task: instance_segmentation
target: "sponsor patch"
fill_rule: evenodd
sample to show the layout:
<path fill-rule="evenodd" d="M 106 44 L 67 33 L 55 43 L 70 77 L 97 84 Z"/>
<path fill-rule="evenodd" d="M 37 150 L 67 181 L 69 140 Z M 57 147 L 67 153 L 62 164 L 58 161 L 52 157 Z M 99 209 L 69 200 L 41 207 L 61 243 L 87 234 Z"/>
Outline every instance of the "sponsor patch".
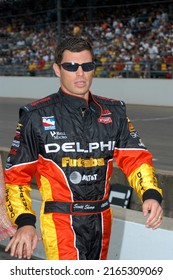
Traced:
<path fill-rule="evenodd" d="M 104 166 L 105 164 L 104 158 L 96 158 L 98 159 L 94 158 L 84 159 L 83 158 L 73 159 L 69 157 L 63 157 L 62 160 L 62 167 L 68 167 L 66 166 L 75 167 L 86 167 L 84 168 L 91 167 L 100 166 Z"/>
<path fill-rule="evenodd" d="M 23 126 L 22 124 L 18 123 L 17 125 L 17 129 L 15 130 L 20 131 Z"/>
<path fill-rule="evenodd" d="M 115 147 L 116 142 L 114 141 L 110 141 L 106 142 L 100 141 L 102 142 L 94 142 L 88 143 L 88 149 L 83 149 L 81 143 L 79 142 L 66 142 L 61 145 L 54 143 L 45 144 L 45 149 L 46 153 L 56 153 L 60 151 L 61 150 L 66 153 L 72 152 L 83 153 L 91 153 L 95 150 L 99 150 L 98 149 L 102 152 L 106 151 L 113 151 Z"/>
<path fill-rule="evenodd" d="M 128 122 L 128 127 L 130 132 L 136 132 L 136 131 L 132 123 L 129 118 L 127 118 Z"/>
<path fill-rule="evenodd" d="M 113 114 L 109 111 L 111 110 L 103 110 L 102 112 L 102 116 L 105 116 Z"/>
<path fill-rule="evenodd" d="M 50 133 L 53 139 L 56 140 L 63 139 L 67 139 L 66 133 L 65 132 L 51 131 L 50 132 Z"/>
<path fill-rule="evenodd" d="M 20 142 L 21 141 L 17 140 L 14 139 L 12 143 L 12 147 L 14 147 L 19 148 L 20 144 Z"/>
<path fill-rule="evenodd" d="M 85 181 L 85 182 L 96 181 L 97 179 L 97 174 L 87 175 L 84 174 L 83 177 L 79 172 L 75 171 L 71 173 L 69 178 L 72 183 L 74 184 L 78 184 Z"/>
<path fill-rule="evenodd" d="M 14 137 L 16 139 L 20 139 L 21 134 L 19 133 L 21 132 L 16 131 L 16 133 Z"/>
<path fill-rule="evenodd" d="M 12 155 L 16 155 L 17 153 L 17 148 L 13 148 L 13 146 L 10 150 L 9 154 Z"/>
<path fill-rule="evenodd" d="M 111 117 L 105 117 L 101 116 L 98 120 L 98 122 L 106 124 L 111 123 L 112 123 L 112 121 Z"/>
<path fill-rule="evenodd" d="M 55 130 L 56 128 L 55 124 L 55 120 L 54 116 L 49 116 L 51 117 L 42 117 L 42 121 L 43 125 L 45 131 L 51 130 Z"/>

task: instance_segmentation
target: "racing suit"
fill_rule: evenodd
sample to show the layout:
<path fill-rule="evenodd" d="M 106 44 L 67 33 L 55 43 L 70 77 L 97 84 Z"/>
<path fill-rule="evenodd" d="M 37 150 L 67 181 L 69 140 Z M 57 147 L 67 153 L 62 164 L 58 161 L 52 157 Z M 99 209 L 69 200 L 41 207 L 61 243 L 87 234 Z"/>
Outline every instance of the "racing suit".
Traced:
<path fill-rule="evenodd" d="M 155 198 L 160 204 L 162 199 L 162 192 L 157 183 L 152 162 L 152 156 L 141 141 L 139 135 L 126 115 L 124 102 L 92 95 L 90 91 L 88 103 L 85 99 L 64 93 L 59 88 L 59 92 L 20 108 L 20 116 L 12 146 L 7 159 L 5 172 L 6 192 L 6 203 L 9 215 L 13 223 L 20 227 L 27 225 L 35 225 L 36 217 L 32 207 L 30 194 L 31 188 L 31 179 L 36 175 L 37 184 L 42 197 L 42 204 L 40 212 L 40 224 L 44 247 L 47 259 L 56 260 L 54 259 L 67 260 L 106 259 L 108 251 L 111 229 L 111 211 L 109 203 L 110 188 L 109 184 L 113 168 L 113 159 L 115 159 L 118 166 L 125 174 L 130 184 L 135 190 L 142 202 L 149 198 Z"/>

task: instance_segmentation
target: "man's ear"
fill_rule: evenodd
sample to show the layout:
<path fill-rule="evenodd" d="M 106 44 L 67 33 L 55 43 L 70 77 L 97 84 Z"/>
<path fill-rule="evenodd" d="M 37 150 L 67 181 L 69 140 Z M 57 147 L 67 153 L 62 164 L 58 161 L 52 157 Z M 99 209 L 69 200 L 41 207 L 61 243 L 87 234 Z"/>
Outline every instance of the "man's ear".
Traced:
<path fill-rule="evenodd" d="M 59 64 L 54 63 L 53 66 L 54 71 L 56 75 L 56 76 L 60 77 L 60 69 L 58 65 Z"/>

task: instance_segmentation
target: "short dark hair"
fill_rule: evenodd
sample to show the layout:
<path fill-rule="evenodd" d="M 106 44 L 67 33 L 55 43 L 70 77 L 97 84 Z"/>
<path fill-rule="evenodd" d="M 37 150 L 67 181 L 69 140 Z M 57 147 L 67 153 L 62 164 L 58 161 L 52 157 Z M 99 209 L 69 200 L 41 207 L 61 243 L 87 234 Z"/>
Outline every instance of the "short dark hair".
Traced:
<path fill-rule="evenodd" d="M 64 51 L 67 50 L 68 50 L 72 52 L 80 52 L 86 50 L 90 51 L 93 60 L 94 58 L 92 47 L 90 42 L 89 41 L 82 38 L 73 36 L 74 37 L 68 37 L 62 40 L 60 44 L 58 45 L 57 46 L 55 52 L 55 63 L 60 64 L 62 60 Z"/>

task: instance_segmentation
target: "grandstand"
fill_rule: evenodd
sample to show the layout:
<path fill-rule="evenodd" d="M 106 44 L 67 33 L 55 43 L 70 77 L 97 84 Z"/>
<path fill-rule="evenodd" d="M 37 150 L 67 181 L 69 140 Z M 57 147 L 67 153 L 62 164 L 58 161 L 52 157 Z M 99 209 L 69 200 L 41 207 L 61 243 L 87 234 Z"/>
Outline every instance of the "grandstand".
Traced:
<path fill-rule="evenodd" d="M 113 1 L 109 0 L 101 2 L 97 0 L 82 1 L 72 0 L 65 1 L 55 0 L 42 0 L 38 1 L 30 0 L 0 0 L 0 76 L 46 76 L 50 77 L 54 76 L 52 68 L 52 64 L 54 60 L 54 50 L 58 42 L 65 36 L 72 35 L 81 36 L 88 39 L 92 42 L 94 50 L 96 68 L 95 77 L 126 78 L 161 78 L 168 79 L 173 78 L 173 1 L 153 1 L 147 0 L 125 1 L 126 0 Z"/>

